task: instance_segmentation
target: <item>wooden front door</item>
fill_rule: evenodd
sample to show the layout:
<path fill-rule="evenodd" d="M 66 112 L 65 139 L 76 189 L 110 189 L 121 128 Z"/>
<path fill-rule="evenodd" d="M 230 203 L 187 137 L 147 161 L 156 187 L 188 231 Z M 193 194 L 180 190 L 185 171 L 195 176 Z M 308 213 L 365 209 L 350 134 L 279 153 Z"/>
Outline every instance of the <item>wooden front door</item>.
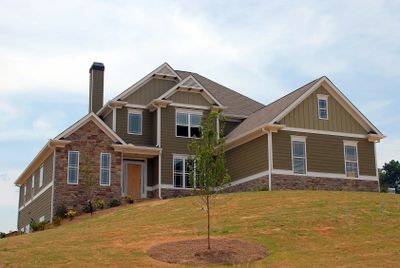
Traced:
<path fill-rule="evenodd" d="M 142 171 L 142 165 L 138 164 L 127 164 L 127 196 L 131 197 L 133 199 L 140 199 L 141 197 L 141 191 Z"/>

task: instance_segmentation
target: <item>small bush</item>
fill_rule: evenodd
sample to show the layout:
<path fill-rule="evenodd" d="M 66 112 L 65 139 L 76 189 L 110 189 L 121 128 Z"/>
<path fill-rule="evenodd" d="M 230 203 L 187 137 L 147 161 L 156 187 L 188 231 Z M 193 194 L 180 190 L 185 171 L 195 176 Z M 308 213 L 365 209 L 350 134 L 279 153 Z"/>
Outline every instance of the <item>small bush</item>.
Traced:
<path fill-rule="evenodd" d="M 65 205 L 61 205 L 57 207 L 55 214 L 55 216 L 57 216 L 61 218 L 66 218 L 67 216 L 67 209 Z"/>
<path fill-rule="evenodd" d="M 61 224 L 62 218 L 58 216 L 54 216 L 52 220 L 53 225 L 56 226 L 60 226 Z"/>
<path fill-rule="evenodd" d="M 96 202 L 96 208 L 98 209 L 102 209 L 100 210 L 104 209 L 106 202 L 105 204 L 105 200 L 101 199 Z"/>
<path fill-rule="evenodd" d="M 5 238 L 6 237 L 6 233 L 0 232 L 0 239 Z"/>
<path fill-rule="evenodd" d="M 112 199 L 111 201 L 110 199 L 109 206 L 110 208 L 113 207 L 121 206 L 119 205 L 121 204 L 120 200 L 116 199 Z"/>
<path fill-rule="evenodd" d="M 93 213 L 95 210 L 95 208 L 90 201 L 89 201 L 85 207 L 83 208 L 83 212 L 88 213 Z"/>
<path fill-rule="evenodd" d="M 125 198 L 127 203 L 129 204 L 133 204 L 134 202 L 134 200 L 130 197 L 128 196 Z"/>
<path fill-rule="evenodd" d="M 76 215 L 78 213 L 74 210 L 69 210 L 66 215 L 71 221 Z"/>
<path fill-rule="evenodd" d="M 48 222 L 44 221 L 37 223 L 34 221 L 33 220 L 30 224 L 30 229 L 32 232 L 41 231 L 45 230 L 48 224 Z"/>

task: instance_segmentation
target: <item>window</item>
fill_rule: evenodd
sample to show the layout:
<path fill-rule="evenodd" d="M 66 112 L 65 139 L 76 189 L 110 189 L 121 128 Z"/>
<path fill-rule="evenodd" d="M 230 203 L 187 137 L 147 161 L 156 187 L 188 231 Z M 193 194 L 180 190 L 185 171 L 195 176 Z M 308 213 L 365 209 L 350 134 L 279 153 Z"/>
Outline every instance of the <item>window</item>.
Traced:
<path fill-rule="evenodd" d="M 344 150 L 345 164 L 345 168 L 346 176 L 349 177 L 357 178 L 359 174 L 358 173 L 358 159 L 357 142 L 351 141 L 344 141 Z"/>
<path fill-rule="evenodd" d="M 26 183 L 25 181 L 24 188 L 24 203 L 26 203 L 26 196 L 27 190 Z"/>
<path fill-rule="evenodd" d="M 317 95 L 318 101 L 318 107 L 319 119 L 322 119 L 327 120 L 328 118 L 328 95 Z"/>
<path fill-rule="evenodd" d="M 31 199 L 34 195 L 34 191 L 35 179 L 35 175 L 32 176 L 31 189 Z"/>
<path fill-rule="evenodd" d="M 201 112 L 193 112 L 180 110 L 176 112 L 176 136 L 179 137 L 191 137 L 200 138 L 201 134 L 200 130 L 202 114 Z"/>
<path fill-rule="evenodd" d="M 140 110 L 129 110 L 128 113 L 128 134 L 142 135 L 142 111 Z"/>
<path fill-rule="evenodd" d="M 40 168 L 39 175 L 40 179 L 39 177 L 39 187 L 42 187 L 44 182 L 44 171 L 43 164 Z"/>
<path fill-rule="evenodd" d="M 291 140 L 292 144 L 292 164 L 293 172 L 296 174 L 306 174 L 307 170 L 306 146 L 306 137 L 292 136 Z"/>
<path fill-rule="evenodd" d="M 77 151 L 69 151 L 68 154 L 68 166 L 67 183 L 70 184 L 78 184 L 79 174 L 79 152 Z"/>
<path fill-rule="evenodd" d="M 188 159 L 188 156 L 174 156 L 173 163 L 173 165 L 174 187 L 181 188 L 192 188 L 192 185 L 190 184 L 190 180 L 189 176 L 190 172 L 190 166 L 192 165 L 193 161 L 194 160 Z"/>
<path fill-rule="evenodd" d="M 110 186 L 110 182 L 111 166 L 111 154 L 109 153 L 101 153 L 100 156 L 100 185 L 105 186 Z"/>

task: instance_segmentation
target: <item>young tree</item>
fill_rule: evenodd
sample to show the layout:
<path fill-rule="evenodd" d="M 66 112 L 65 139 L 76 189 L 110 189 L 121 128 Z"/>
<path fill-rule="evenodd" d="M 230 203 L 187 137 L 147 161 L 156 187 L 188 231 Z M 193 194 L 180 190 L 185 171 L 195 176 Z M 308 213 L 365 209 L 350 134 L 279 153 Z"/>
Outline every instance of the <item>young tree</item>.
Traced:
<path fill-rule="evenodd" d="M 212 111 L 208 114 L 203 116 L 201 123 L 201 139 L 192 139 L 192 143 L 188 146 L 192 156 L 189 165 L 190 174 L 189 175 L 190 184 L 194 186 L 194 190 L 200 198 L 207 214 L 208 248 L 209 250 L 211 248 L 210 237 L 210 216 L 211 198 L 217 194 L 226 186 L 230 179 L 225 167 L 225 161 L 224 146 L 225 142 L 224 138 L 220 138 L 218 133 L 223 133 L 224 127 L 224 119 L 222 116 L 220 111 Z M 218 131 L 217 130 L 218 125 L 220 126 Z M 218 119 L 220 123 L 217 123 Z"/>
<path fill-rule="evenodd" d="M 87 197 L 87 204 L 88 212 L 93 213 L 93 202 L 94 192 L 96 185 L 97 182 L 95 178 L 93 170 L 94 168 L 94 162 L 92 157 L 88 154 L 84 154 L 82 158 L 82 164 L 80 168 L 81 172 L 84 182 L 85 190 Z"/>

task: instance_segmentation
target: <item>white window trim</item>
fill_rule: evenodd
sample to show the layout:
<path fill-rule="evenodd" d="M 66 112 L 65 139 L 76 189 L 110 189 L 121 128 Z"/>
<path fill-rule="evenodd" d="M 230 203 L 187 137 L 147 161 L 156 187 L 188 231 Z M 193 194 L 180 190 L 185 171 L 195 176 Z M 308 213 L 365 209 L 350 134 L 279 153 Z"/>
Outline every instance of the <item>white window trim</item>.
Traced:
<path fill-rule="evenodd" d="M 127 124 L 127 133 L 133 135 L 142 135 L 143 129 L 143 110 L 135 109 L 128 109 Z M 140 131 L 139 133 L 131 132 L 128 130 L 130 129 L 129 126 L 130 124 L 129 115 L 132 114 L 140 115 L 141 118 L 140 123 Z"/>
<path fill-rule="evenodd" d="M 99 182 L 100 186 L 110 186 L 111 184 L 111 154 L 109 153 L 100 153 L 100 165 Z M 102 184 L 101 178 L 103 169 L 107 170 L 109 171 L 108 176 L 108 184 Z M 109 155 L 109 167 L 107 168 L 103 168 L 102 165 L 102 156 L 105 155 Z"/>
<path fill-rule="evenodd" d="M 301 136 L 291 135 L 291 154 L 292 166 L 292 170 L 295 175 L 307 175 L 308 171 L 308 167 L 307 150 L 306 136 Z M 304 149 L 305 157 L 304 155 L 305 163 L 305 173 L 296 173 L 294 168 L 294 164 L 293 145 L 293 141 L 302 142 L 304 142 L 305 151 Z"/>
<path fill-rule="evenodd" d="M 172 169 L 173 181 L 173 185 L 175 189 L 194 189 L 194 187 L 186 187 L 186 177 L 185 179 L 186 173 L 186 160 L 190 159 L 191 157 L 190 155 L 178 154 L 173 154 Z M 174 166 L 175 159 L 179 159 L 183 160 L 183 176 L 182 187 L 176 187 L 175 184 L 175 164 Z"/>
<path fill-rule="evenodd" d="M 359 157 L 358 154 L 358 141 L 356 141 L 344 140 L 343 143 L 344 162 L 344 173 L 346 177 L 347 178 L 356 179 L 360 177 Z M 357 162 L 356 160 L 357 166 L 357 177 L 352 177 L 347 175 L 346 162 L 356 162 L 354 161 L 347 161 L 346 158 L 346 152 L 345 147 L 348 146 L 354 146 L 356 149 L 356 154 Z"/>
<path fill-rule="evenodd" d="M 39 171 L 39 188 L 43 186 L 44 180 L 44 167 L 45 166 L 41 165 Z"/>
<path fill-rule="evenodd" d="M 80 165 L 79 163 L 80 159 L 80 155 L 79 151 L 68 151 L 67 168 L 67 184 L 70 185 L 78 185 L 79 183 L 79 173 Z M 77 179 L 76 183 L 70 183 L 69 180 L 69 157 L 71 152 L 76 152 L 78 154 L 77 165 Z"/>
<path fill-rule="evenodd" d="M 203 111 L 187 109 L 177 108 L 175 111 L 175 136 L 178 138 L 187 138 L 191 139 L 191 131 L 190 116 L 191 114 L 203 116 Z M 188 135 L 190 136 L 178 136 L 177 133 L 177 113 L 187 113 L 188 115 Z M 192 137 L 195 139 L 200 139 L 200 137 Z M 184 126 L 183 124 L 182 126 Z"/>
<path fill-rule="evenodd" d="M 318 118 L 321 120 L 328 120 L 329 118 L 329 104 L 328 99 L 329 95 L 327 95 L 317 94 L 318 104 Z M 320 109 L 320 105 L 319 101 L 321 100 L 325 100 L 326 102 L 326 116 L 327 114 L 326 118 L 321 118 Z"/>

